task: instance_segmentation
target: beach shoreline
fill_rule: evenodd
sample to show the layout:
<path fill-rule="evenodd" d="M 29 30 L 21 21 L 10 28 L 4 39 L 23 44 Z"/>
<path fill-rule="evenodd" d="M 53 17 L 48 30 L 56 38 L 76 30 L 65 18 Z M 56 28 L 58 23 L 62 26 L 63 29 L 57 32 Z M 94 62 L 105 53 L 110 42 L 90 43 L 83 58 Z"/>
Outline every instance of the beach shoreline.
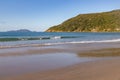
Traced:
<path fill-rule="evenodd" d="M 85 80 L 118 80 L 120 79 L 119 75 L 120 71 L 119 69 L 120 65 L 120 59 L 119 57 L 120 56 L 111 58 L 113 57 L 108 58 L 108 57 L 103 59 L 92 61 L 87 62 L 79 63 L 72 65 L 55 69 L 42 72 L 30 72 L 26 74 L 22 74 L 13 76 L 0 77 L 0 80 L 82 80 L 80 79 Z M 92 50 L 96 50 L 111 49 L 115 49 L 119 51 L 120 47 L 119 42 L 115 43 L 104 43 L 80 44 L 71 44 L 47 46 L 41 47 L 31 47 L 21 48 L 17 48 L 1 49 L 0 55 L 1 59 L 3 57 L 11 57 L 22 56 L 33 55 L 55 53 L 60 53 L 62 54 L 63 52 L 70 53 L 75 53 L 77 54 L 90 51 Z M 116 75 L 113 75 L 114 74 Z"/>

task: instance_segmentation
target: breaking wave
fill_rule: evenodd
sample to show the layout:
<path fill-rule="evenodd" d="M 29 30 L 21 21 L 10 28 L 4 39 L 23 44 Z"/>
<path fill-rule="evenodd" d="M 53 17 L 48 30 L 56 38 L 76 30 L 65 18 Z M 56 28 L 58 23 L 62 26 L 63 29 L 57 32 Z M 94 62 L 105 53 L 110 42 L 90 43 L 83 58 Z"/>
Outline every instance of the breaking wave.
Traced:
<path fill-rule="evenodd" d="M 78 44 L 82 43 L 80 44 L 87 43 L 85 44 L 90 43 L 105 43 L 116 42 L 120 42 L 120 39 L 112 39 L 110 40 L 102 40 L 94 41 L 96 40 L 84 41 L 70 41 L 66 42 L 68 41 L 64 42 L 56 42 L 48 43 L 50 42 L 46 43 L 41 43 L 27 44 L 23 44 L 9 45 L 1 45 L 0 43 L 0 49 L 7 48 L 12 48 L 25 47 L 34 47 L 47 46 L 55 45 L 66 44 Z M 62 38 L 60 37 L 53 37 L 56 39 Z"/>

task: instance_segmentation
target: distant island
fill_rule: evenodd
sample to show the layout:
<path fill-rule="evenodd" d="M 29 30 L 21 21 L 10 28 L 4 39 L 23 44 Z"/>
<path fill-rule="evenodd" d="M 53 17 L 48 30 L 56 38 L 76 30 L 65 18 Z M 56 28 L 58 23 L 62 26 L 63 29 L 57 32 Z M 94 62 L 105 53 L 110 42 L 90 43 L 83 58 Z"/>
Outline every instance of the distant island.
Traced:
<path fill-rule="evenodd" d="M 81 14 L 77 16 L 70 19 L 69 19 L 61 24 L 57 25 L 52 27 L 45 31 L 48 32 L 120 32 L 120 8 L 119 10 L 115 10 L 108 12 L 97 13 L 85 14 Z"/>
<path fill-rule="evenodd" d="M 34 32 L 27 29 L 18 29 L 20 30 L 16 30 L 6 31 L 9 32 Z"/>

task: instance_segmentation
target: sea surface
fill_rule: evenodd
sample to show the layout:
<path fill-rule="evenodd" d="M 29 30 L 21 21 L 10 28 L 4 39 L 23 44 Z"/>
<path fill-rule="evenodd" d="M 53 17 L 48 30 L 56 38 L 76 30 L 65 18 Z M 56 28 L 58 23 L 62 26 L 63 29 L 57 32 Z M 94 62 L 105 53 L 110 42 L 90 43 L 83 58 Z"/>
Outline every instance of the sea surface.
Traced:
<path fill-rule="evenodd" d="M 0 48 L 6 48 L 21 47 L 37 46 L 53 45 L 62 44 L 66 44 L 81 43 L 81 44 L 86 43 L 97 43 L 112 42 L 120 42 L 120 33 L 93 33 L 77 32 L 67 32 L 69 33 L 65 32 L 0 32 Z"/>

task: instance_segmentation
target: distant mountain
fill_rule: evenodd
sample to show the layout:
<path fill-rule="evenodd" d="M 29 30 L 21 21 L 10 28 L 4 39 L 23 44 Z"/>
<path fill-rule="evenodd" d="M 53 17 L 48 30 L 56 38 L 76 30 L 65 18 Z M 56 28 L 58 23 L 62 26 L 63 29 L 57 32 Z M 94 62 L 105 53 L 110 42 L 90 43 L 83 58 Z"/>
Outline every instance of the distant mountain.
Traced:
<path fill-rule="evenodd" d="M 9 32 L 32 32 L 32 31 L 25 29 L 19 29 L 21 30 L 16 30 L 6 31 Z"/>
<path fill-rule="evenodd" d="M 120 32 L 120 8 L 119 10 L 115 10 L 108 12 L 97 13 L 85 14 L 81 14 L 77 16 L 70 19 L 69 19 L 61 24 L 54 26 L 48 29 L 46 32 Z"/>

